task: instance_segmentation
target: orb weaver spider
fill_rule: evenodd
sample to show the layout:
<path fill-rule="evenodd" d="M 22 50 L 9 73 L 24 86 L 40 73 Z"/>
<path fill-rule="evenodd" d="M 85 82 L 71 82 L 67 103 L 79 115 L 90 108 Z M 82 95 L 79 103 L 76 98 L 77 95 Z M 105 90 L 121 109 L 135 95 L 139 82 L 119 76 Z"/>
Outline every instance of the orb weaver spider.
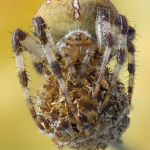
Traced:
<path fill-rule="evenodd" d="M 72 149 L 76 149 L 93 150 L 106 147 L 111 141 L 118 140 L 122 134 L 127 128 L 129 124 L 129 120 L 128 116 L 130 111 L 131 98 L 132 96 L 135 71 L 135 49 L 132 43 L 135 37 L 135 29 L 128 25 L 126 17 L 118 13 L 118 12 L 114 5 L 108 0 L 49 0 L 42 5 L 37 14 L 33 19 L 34 35 L 30 35 L 19 29 L 17 29 L 13 32 L 12 39 L 12 46 L 15 53 L 17 70 L 28 107 L 38 127 L 42 133 L 50 136 L 55 144 L 58 148 L 68 147 Z M 42 84 L 41 89 L 37 91 L 37 94 L 31 97 L 28 88 L 28 79 L 23 57 L 23 49 L 31 54 L 31 58 L 35 67 L 40 74 L 45 73 L 46 77 Z M 129 77 L 128 92 L 126 92 L 124 85 L 118 78 L 126 57 L 128 57 L 128 67 Z M 114 72 L 111 71 L 107 65 L 114 56 L 117 56 L 117 64 Z"/>

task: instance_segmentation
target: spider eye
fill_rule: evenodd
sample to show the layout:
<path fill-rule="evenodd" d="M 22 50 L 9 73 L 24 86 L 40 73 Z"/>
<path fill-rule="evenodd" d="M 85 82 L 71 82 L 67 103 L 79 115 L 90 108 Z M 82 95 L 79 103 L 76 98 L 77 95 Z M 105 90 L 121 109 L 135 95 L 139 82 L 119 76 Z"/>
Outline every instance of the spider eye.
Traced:
<path fill-rule="evenodd" d="M 82 38 L 78 37 L 74 39 L 77 41 L 80 41 L 81 39 Z"/>
<path fill-rule="evenodd" d="M 86 37 L 86 41 L 87 40 L 90 38 Z"/>
<path fill-rule="evenodd" d="M 68 39 L 69 40 L 71 40 L 70 36 Z"/>

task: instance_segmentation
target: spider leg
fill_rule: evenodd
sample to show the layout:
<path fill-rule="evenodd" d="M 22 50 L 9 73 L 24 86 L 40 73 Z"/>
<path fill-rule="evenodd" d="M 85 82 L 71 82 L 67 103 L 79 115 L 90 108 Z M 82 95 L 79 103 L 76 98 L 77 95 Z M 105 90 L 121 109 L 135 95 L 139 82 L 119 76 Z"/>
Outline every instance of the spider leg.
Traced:
<path fill-rule="evenodd" d="M 27 36 L 27 34 L 26 34 L 22 31 L 18 29 L 14 31 L 12 37 L 12 41 L 13 51 L 15 52 L 16 62 L 17 69 L 19 78 L 20 78 L 20 81 L 24 95 L 29 109 L 31 113 L 34 120 L 38 126 L 41 130 L 44 130 L 44 128 L 39 121 L 34 109 L 33 106 L 29 92 L 28 87 L 28 79 L 25 67 L 23 55 L 22 50 L 23 52 L 22 46 L 20 42 L 21 41 L 25 40 Z"/>
<path fill-rule="evenodd" d="M 99 111 L 100 113 L 106 105 L 112 92 L 114 86 L 119 75 L 121 69 L 125 61 L 125 52 L 127 48 L 127 37 L 128 27 L 128 23 L 125 17 L 121 15 L 118 15 L 115 23 L 116 26 L 120 26 L 119 44 L 119 47 L 117 59 L 117 64 L 116 69 L 114 73 L 113 78 L 111 82 L 110 86 L 104 101 L 102 105 L 100 106 Z"/>
<path fill-rule="evenodd" d="M 73 63 L 70 57 L 69 58 L 69 53 L 70 49 L 66 46 L 64 47 L 62 47 L 61 51 L 60 51 L 62 56 L 64 59 L 68 68 L 70 73 L 73 78 L 76 78 L 76 71 Z"/>
<path fill-rule="evenodd" d="M 17 35 L 18 33 L 19 42 L 24 49 L 28 52 L 29 52 L 30 56 L 30 58 L 32 61 L 34 65 L 34 66 L 39 73 L 42 73 L 43 71 L 47 74 L 49 75 L 50 73 L 44 64 L 44 62 L 48 61 L 47 60 L 44 53 L 42 48 L 39 42 L 40 41 L 38 41 L 34 38 L 22 31 L 23 30 L 17 29 L 16 32 Z M 22 35 L 26 36 L 24 40 L 22 40 Z"/>
<path fill-rule="evenodd" d="M 94 52 L 94 49 L 95 47 L 91 45 L 87 48 L 86 53 L 86 54 L 83 61 L 82 62 L 81 67 L 80 78 L 83 78 L 88 67 L 90 62 L 90 60 Z"/>
<path fill-rule="evenodd" d="M 105 34 L 104 34 L 106 42 L 106 47 L 105 51 L 103 55 L 103 59 L 102 64 L 101 66 L 99 75 L 97 81 L 95 88 L 95 90 L 93 94 L 93 99 L 96 99 L 98 94 L 99 89 L 102 81 L 103 77 L 106 67 L 107 61 L 108 63 L 109 58 L 112 48 L 112 47 L 114 44 L 113 38 L 112 36 L 111 25 L 109 21 L 110 21 L 109 11 L 107 9 L 103 8 L 102 9 L 98 8 L 97 15 L 98 16 L 102 15 L 101 16 L 102 18 L 103 30 Z M 97 30 L 96 33 L 97 31 L 97 35 L 101 34 L 101 32 L 100 34 Z M 100 38 L 96 39 L 99 40 L 99 39 Z"/>
<path fill-rule="evenodd" d="M 45 56 L 43 51 L 42 48 L 41 44 L 40 43 L 36 37 L 33 37 L 28 34 L 27 34 L 20 30 L 21 31 L 17 33 L 20 34 L 23 32 L 23 34 L 26 34 L 26 38 L 25 39 L 20 41 L 20 43 L 22 46 L 23 47 L 28 51 L 31 53 L 32 53 L 38 57 L 42 62 L 46 61 L 46 56 Z"/>
<path fill-rule="evenodd" d="M 102 16 L 100 11 L 98 7 L 97 9 L 97 14 L 96 18 L 95 27 L 97 39 L 97 45 L 100 53 L 101 53 L 102 45 L 104 45 L 105 42 L 103 41 L 105 41 L 104 38 L 102 24 Z"/>
<path fill-rule="evenodd" d="M 129 78 L 128 93 L 129 105 L 131 102 L 131 101 L 133 90 L 134 79 L 135 73 L 135 48 L 131 41 L 128 41 L 127 45 L 128 47 L 128 66 Z"/>
<path fill-rule="evenodd" d="M 44 21 L 41 17 L 37 17 L 32 19 L 33 23 L 35 31 L 35 32 L 39 38 L 43 46 L 43 50 L 50 65 L 58 81 L 59 85 L 61 88 L 66 99 L 66 101 L 70 109 L 73 114 L 76 121 L 81 127 L 82 125 L 82 124 L 77 114 L 77 112 L 74 107 L 73 103 L 72 103 L 70 95 L 67 89 L 67 87 L 64 81 L 62 76 L 61 69 L 55 57 L 54 52 L 55 50 L 56 52 L 56 47 L 53 40 L 52 36 L 49 29 L 46 25 Z"/>
<path fill-rule="evenodd" d="M 43 71 L 48 75 L 50 75 L 51 74 L 49 70 L 47 68 L 45 64 L 45 60 L 43 63 L 34 53 L 30 53 L 30 58 L 32 61 L 34 65 L 34 66 L 39 73 L 42 74 L 43 72 Z"/>

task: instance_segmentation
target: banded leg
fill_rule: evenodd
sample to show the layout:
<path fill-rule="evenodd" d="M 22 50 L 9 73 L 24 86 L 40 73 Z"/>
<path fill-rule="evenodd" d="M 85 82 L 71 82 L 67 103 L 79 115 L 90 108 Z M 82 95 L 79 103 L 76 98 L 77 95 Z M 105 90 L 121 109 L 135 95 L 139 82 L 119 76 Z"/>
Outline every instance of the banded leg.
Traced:
<path fill-rule="evenodd" d="M 99 76 L 97 80 L 96 87 L 95 85 L 95 90 L 93 94 L 93 99 L 96 99 L 98 94 L 99 89 L 102 81 L 103 77 L 106 67 L 107 61 L 108 63 L 109 58 L 112 48 L 112 47 L 114 44 L 113 38 L 112 35 L 111 26 L 109 21 L 110 21 L 109 11 L 108 10 L 104 8 L 100 9 L 98 7 L 98 11 L 97 15 L 99 16 L 100 14 L 102 17 L 103 30 L 105 34 L 104 34 L 106 42 L 106 47 L 105 51 L 103 55 L 103 59 L 102 64 L 100 70 Z M 97 35 L 100 34 L 100 32 L 99 34 L 97 30 L 96 33 L 97 31 Z"/>
<path fill-rule="evenodd" d="M 136 31 L 135 30 L 133 27 L 129 26 L 128 33 L 128 41 L 133 41 L 135 38 Z"/>
<path fill-rule="evenodd" d="M 20 38 L 20 42 L 21 46 L 31 53 L 37 56 L 42 62 L 46 61 L 46 56 L 45 56 L 41 45 L 39 41 L 27 34 L 21 30 L 17 29 L 19 38 Z M 26 36 L 25 37 L 23 40 L 22 37 L 23 39 L 22 35 Z"/>
<path fill-rule="evenodd" d="M 118 15 L 115 23 L 116 26 L 120 26 L 119 44 L 119 47 L 117 59 L 117 65 L 114 73 L 113 78 L 111 82 L 111 84 L 106 96 L 104 101 L 102 105 L 100 106 L 99 111 L 100 113 L 106 105 L 112 92 L 113 88 L 115 85 L 117 79 L 119 75 L 121 69 L 125 61 L 125 54 L 127 47 L 127 37 L 128 27 L 128 23 L 125 17 L 121 15 Z"/>
<path fill-rule="evenodd" d="M 37 17 L 32 19 L 36 35 L 38 36 L 40 40 L 42 45 L 43 45 L 43 49 L 47 59 L 58 81 L 59 85 L 62 90 L 65 97 L 67 103 L 70 109 L 73 114 L 76 121 L 81 127 L 82 125 L 82 124 L 77 114 L 77 112 L 74 107 L 73 103 L 72 103 L 70 95 L 67 89 L 67 87 L 64 81 L 62 76 L 61 69 L 55 57 L 54 52 L 55 50 L 56 52 L 56 47 L 55 45 L 49 29 L 46 25 L 44 21 L 41 17 Z"/>
<path fill-rule="evenodd" d="M 40 43 L 35 39 L 21 30 L 19 29 L 18 29 L 13 33 L 17 33 L 16 34 L 18 37 L 19 42 L 24 49 L 30 53 L 30 58 L 32 61 L 34 65 L 34 66 L 39 73 L 42 73 L 43 71 L 47 74 L 49 75 L 50 73 L 46 67 L 45 67 L 43 62 L 46 62 L 47 60 L 44 53 Z"/>
<path fill-rule="evenodd" d="M 97 38 L 97 44 L 99 51 L 99 53 L 101 53 L 102 47 L 104 44 L 104 40 L 105 42 L 104 38 L 102 24 L 102 18 L 99 8 L 97 8 L 97 15 L 95 25 L 96 34 Z"/>
<path fill-rule="evenodd" d="M 45 64 L 45 60 L 43 63 L 34 53 L 30 53 L 30 60 L 31 58 L 33 65 L 34 63 L 34 66 L 38 72 L 38 73 L 42 74 L 44 72 L 48 75 L 52 74 L 50 72 L 44 64 Z"/>
<path fill-rule="evenodd" d="M 134 46 L 131 41 L 128 41 L 127 45 L 128 47 L 128 65 L 129 77 L 128 94 L 129 103 L 130 105 L 131 101 L 133 91 L 133 87 L 135 74 L 135 50 Z"/>
<path fill-rule="evenodd" d="M 20 41 L 26 40 L 25 39 L 27 35 L 23 32 L 21 30 L 17 29 L 18 30 L 15 30 L 12 36 L 12 41 L 13 49 L 14 53 L 15 51 L 16 63 L 18 74 L 22 88 L 25 98 L 26 101 L 29 109 L 31 113 L 34 120 L 38 126 L 41 130 L 44 130 L 44 128 L 40 123 L 33 107 L 33 106 L 30 95 L 29 96 L 28 83 L 28 79 L 24 63 L 24 60 L 22 51 L 23 51 Z"/>
<path fill-rule="evenodd" d="M 62 57 L 64 58 L 67 66 L 70 73 L 73 78 L 76 78 L 76 71 L 73 63 L 70 57 L 69 58 L 69 53 L 70 49 L 66 46 L 64 47 L 62 47 L 61 52 Z"/>
<path fill-rule="evenodd" d="M 83 78 L 85 74 L 86 70 L 87 69 L 89 64 L 90 64 L 90 60 L 93 54 L 95 49 L 94 50 L 95 47 L 91 45 L 91 47 L 90 45 L 86 51 L 86 54 L 83 61 L 82 62 L 81 67 L 80 78 Z"/>

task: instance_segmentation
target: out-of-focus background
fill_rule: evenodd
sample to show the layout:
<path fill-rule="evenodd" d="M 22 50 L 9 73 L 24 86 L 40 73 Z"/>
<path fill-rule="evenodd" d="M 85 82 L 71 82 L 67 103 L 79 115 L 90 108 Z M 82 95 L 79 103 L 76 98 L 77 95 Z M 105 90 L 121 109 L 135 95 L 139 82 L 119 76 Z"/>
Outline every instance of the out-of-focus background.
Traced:
<path fill-rule="evenodd" d="M 27 32 L 32 30 L 32 24 L 31 20 L 44 1 L 42 0 L 6 0 L 4 1 L 0 0 L 0 150 L 43 150 L 49 150 L 56 149 L 49 138 L 39 133 L 37 127 L 32 118 L 26 105 L 19 81 L 17 75 L 15 64 L 15 58 L 13 58 L 13 53 L 11 47 L 11 33 L 18 27 L 22 29 Z M 116 7 L 120 13 L 126 15 L 132 26 L 135 26 L 137 33 L 135 45 L 138 52 L 136 54 L 137 67 L 136 68 L 136 77 L 134 93 L 132 102 L 133 108 L 130 115 L 131 123 L 129 129 L 125 133 L 122 138 L 123 144 L 126 148 L 126 150 L 150 150 L 150 0 L 111 0 Z M 30 81 L 30 89 L 36 89 L 38 85 L 40 77 L 29 63 L 27 63 L 27 68 L 30 73 L 31 77 L 32 83 Z M 114 150 L 111 146 L 107 150 Z M 33 90 L 31 93 L 34 94 Z"/>

